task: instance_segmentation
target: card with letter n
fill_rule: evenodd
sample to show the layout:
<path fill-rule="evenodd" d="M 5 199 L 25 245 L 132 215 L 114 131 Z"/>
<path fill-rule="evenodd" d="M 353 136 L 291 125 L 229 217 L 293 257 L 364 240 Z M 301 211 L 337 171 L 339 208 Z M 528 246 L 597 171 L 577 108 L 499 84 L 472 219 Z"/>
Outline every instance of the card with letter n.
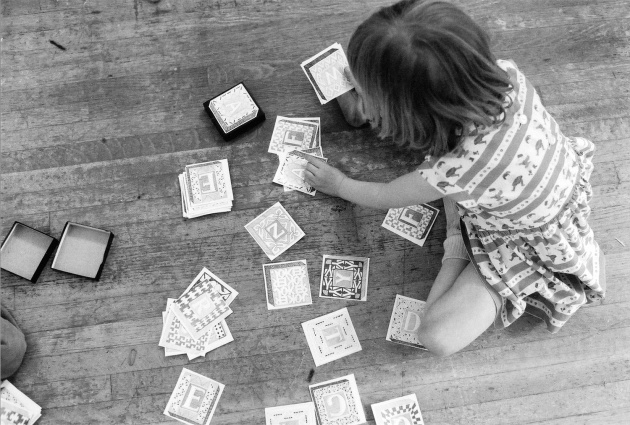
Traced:
<path fill-rule="evenodd" d="M 187 369 L 183 368 L 175 387 L 169 399 L 164 412 L 165 415 L 186 424 L 201 425 L 209 425 L 225 385 Z"/>
<path fill-rule="evenodd" d="M 418 332 L 425 309 L 426 302 L 396 294 L 396 298 L 387 333 L 386 340 L 424 350 L 427 350 L 421 343 L 418 337 Z"/>
<path fill-rule="evenodd" d="M 366 420 L 365 415 L 354 375 L 354 374 L 353 374 L 309 386 L 309 391 L 314 404 L 318 423 L 320 425 L 356 425 L 363 424 Z"/>
<path fill-rule="evenodd" d="M 349 66 L 347 59 L 340 44 L 336 43 L 301 63 L 302 68 L 313 87 L 321 104 L 324 104 L 344 93 L 354 88 L 352 84 L 344 74 L 344 69 Z"/>
<path fill-rule="evenodd" d="M 305 234 L 280 203 L 277 202 L 261 214 L 246 225 L 245 228 L 261 247 L 270 260 L 273 260 L 284 252 L 302 238 Z"/>
<path fill-rule="evenodd" d="M 304 403 L 266 408 L 265 410 L 266 425 L 316 425 L 315 408 L 313 402 Z"/>
<path fill-rule="evenodd" d="M 376 425 L 424 425 L 416 394 L 412 394 L 386 401 L 380 403 L 376 403 L 371 405 Z"/>
<path fill-rule="evenodd" d="M 319 366 L 360 351 L 362 349 L 357 335 L 350 318 L 347 307 L 339 310 L 303 323 L 302 326 L 310 349 L 313 356 L 315 365 Z"/>
<path fill-rule="evenodd" d="M 419 205 L 409 206 L 401 208 L 390 208 L 381 226 L 422 247 L 436 219 L 439 210 L 427 204 L 421 204 Z"/>
<path fill-rule="evenodd" d="M 286 262 L 267 264 L 263 264 L 263 271 L 267 301 L 267 306 L 269 310 L 280 309 L 308 305 L 312 304 L 311 294 L 306 260 L 300 260 Z"/>
<path fill-rule="evenodd" d="M 320 297 L 360 301 L 366 301 L 367 297 L 368 278 L 369 270 L 369 258 L 363 257 L 324 255 L 323 258 L 320 288 Z"/>
<path fill-rule="evenodd" d="M 277 116 L 268 151 L 271 153 L 280 154 L 294 150 L 300 150 L 313 148 L 319 146 L 319 124 L 314 122 L 295 118 L 290 118 L 281 116 Z"/>

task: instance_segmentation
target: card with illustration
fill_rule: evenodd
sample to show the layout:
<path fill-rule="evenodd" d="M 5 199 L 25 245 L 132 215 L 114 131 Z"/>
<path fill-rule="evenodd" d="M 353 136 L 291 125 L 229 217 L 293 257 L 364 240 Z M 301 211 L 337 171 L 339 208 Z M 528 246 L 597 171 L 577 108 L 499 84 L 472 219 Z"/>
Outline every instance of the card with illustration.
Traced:
<path fill-rule="evenodd" d="M 183 368 L 173 391 L 170 397 L 163 413 L 167 416 L 187 424 L 198 425 L 208 425 L 210 422 L 215 411 L 220 397 L 225 386 L 216 381 L 185 368 Z"/>
<path fill-rule="evenodd" d="M 311 294 L 306 260 L 300 260 L 286 262 L 266 264 L 263 265 L 263 271 L 267 300 L 267 306 L 269 310 L 280 309 L 308 305 L 312 304 Z"/>
<path fill-rule="evenodd" d="M 393 208 L 389 210 L 382 224 L 383 227 L 420 246 L 424 244 L 431 228 L 436 220 L 439 210 L 427 204 L 421 204 L 419 205 L 410 206 L 399 208 Z"/>
<path fill-rule="evenodd" d="M 189 286 L 184 292 L 188 291 L 191 287 L 197 283 L 202 281 L 206 281 L 210 282 L 213 287 L 219 292 L 225 303 L 229 306 L 239 293 L 236 290 L 226 283 L 213 273 L 208 270 L 207 268 L 203 267 L 199 273 L 193 280 Z"/>
<path fill-rule="evenodd" d="M 301 239 L 305 234 L 280 203 L 277 202 L 245 226 L 246 229 L 263 250 L 270 260 L 273 260 Z"/>
<path fill-rule="evenodd" d="M 313 402 L 303 403 L 266 408 L 265 409 L 265 413 L 266 425 L 316 425 L 315 408 Z"/>
<path fill-rule="evenodd" d="M 187 165 L 184 171 L 189 203 L 194 207 L 211 204 L 223 201 L 227 202 L 233 200 L 233 195 L 227 158 L 198 164 Z"/>
<path fill-rule="evenodd" d="M 313 122 L 300 119 L 277 116 L 268 151 L 271 153 L 280 154 L 291 151 L 296 149 L 300 150 L 307 149 L 319 146 L 318 131 L 319 133 L 319 124 Z"/>
<path fill-rule="evenodd" d="M 243 84 L 241 83 L 209 101 L 208 106 L 224 133 L 228 133 L 240 126 L 254 119 L 258 115 L 259 109 L 252 97 Z"/>
<path fill-rule="evenodd" d="M 326 298 L 334 298 L 348 300 L 363 301 L 367 301 L 367 294 L 369 267 L 369 258 L 364 257 L 325 255 L 323 257 L 319 296 Z"/>
<path fill-rule="evenodd" d="M 396 295 L 396 298 L 387 333 L 385 340 L 425 350 L 427 350 L 421 343 L 418 337 L 418 332 L 425 309 L 426 302 L 400 295 Z"/>
<path fill-rule="evenodd" d="M 376 425 L 424 425 L 416 394 L 411 394 L 405 396 L 374 404 L 371 405 Z"/>
<path fill-rule="evenodd" d="M 352 374 L 309 386 L 309 391 L 315 407 L 317 420 L 319 425 L 356 425 L 363 424 L 366 420 L 354 374 Z"/>
<path fill-rule="evenodd" d="M 313 87 L 321 104 L 324 104 L 344 93 L 354 88 L 351 82 L 344 74 L 344 69 L 349 66 L 347 59 L 340 44 L 336 43 L 301 63 L 302 68 Z"/>
<path fill-rule="evenodd" d="M 308 157 L 313 158 L 316 156 L 297 150 L 295 150 L 288 153 L 279 155 L 280 161 L 279 166 L 273 180 L 274 183 L 280 184 L 287 188 L 305 193 L 314 196 L 317 191 L 304 180 L 304 175 L 308 161 Z M 326 158 L 318 158 L 326 161 Z"/>
<path fill-rule="evenodd" d="M 355 330 L 352 324 L 347 307 L 339 310 L 311 320 L 301 323 L 316 366 L 319 366 L 360 351 L 362 348 Z"/>

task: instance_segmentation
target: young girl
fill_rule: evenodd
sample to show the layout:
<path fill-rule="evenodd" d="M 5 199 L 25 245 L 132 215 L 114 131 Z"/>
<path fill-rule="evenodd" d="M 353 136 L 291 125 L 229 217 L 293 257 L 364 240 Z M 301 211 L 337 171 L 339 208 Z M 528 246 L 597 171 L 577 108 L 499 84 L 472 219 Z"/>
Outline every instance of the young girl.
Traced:
<path fill-rule="evenodd" d="M 384 209 L 426 203 L 443 197 L 448 225 L 443 263 L 427 300 L 427 310 L 418 335 L 425 346 L 436 355 L 448 355 L 466 347 L 493 323 L 498 327 L 508 327 L 530 306 L 532 313 L 544 319 L 550 332 L 557 332 L 581 305 L 604 297 L 604 258 L 586 220 L 590 214 L 592 155 L 595 146 L 584 138 L 564 136 L 553 118 L 547 113 L 534 89 L 512 61 L 496 60 L 490 51 L 488 37 L 465 13 L 449 3 L 405 0 L 377 12 L 357 28 L 348 45 L 349 71 L 357 90 L 338 99 L 347 121 L 356 127 L 370 121 L 373 128 L 380 127 L 380 137 L 391 136 L 395 141 L 427 154 L 418 170 L 386 183 L 357 182 L 323 161 L 313 160 L 308 164 L 305 180 L 316 189 L 365 206 Z"/>

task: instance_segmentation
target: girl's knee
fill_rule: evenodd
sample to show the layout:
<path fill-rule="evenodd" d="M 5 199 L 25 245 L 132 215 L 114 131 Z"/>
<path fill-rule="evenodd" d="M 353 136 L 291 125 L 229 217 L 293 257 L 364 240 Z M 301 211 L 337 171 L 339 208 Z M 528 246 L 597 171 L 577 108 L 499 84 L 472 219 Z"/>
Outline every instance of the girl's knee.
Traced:
<path fill-rule="evenodd" d="M 423 321 L 418 331 L 418 336 L 423 345 L 433 354 L 439 357 L 446 357 L 460 350 L 452 341 L 446 329 L 438 323 L 433 324 L 429 322 Z"/>

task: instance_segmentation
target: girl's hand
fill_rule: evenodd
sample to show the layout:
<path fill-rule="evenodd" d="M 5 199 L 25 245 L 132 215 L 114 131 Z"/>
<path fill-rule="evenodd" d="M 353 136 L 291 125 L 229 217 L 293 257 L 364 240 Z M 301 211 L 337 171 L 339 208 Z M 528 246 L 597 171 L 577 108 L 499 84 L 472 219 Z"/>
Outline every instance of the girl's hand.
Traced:
<path fill-rule="evenodd" d="M 354 79 L 348 67 L 344 68 L 344 74 L 348 80 L 352 83 L 355 88 L 337 97 L 338 104 L 339 104 L 345 119 L 352 127 L 360 127 L 368 122 L 368 118 L 365 112 L 365 108 L 360 88 Z"/>
<path fill-rule="evenodd" d="M 340 188 L 343 181 L 347 178 L 346 175 L 336 168 L 329 165 L 323 160 L 315 158 L 307 158 L 308 162 L 304 176 L 304 181 L 316 189 L 329 195 L 340 196 Z"/>

